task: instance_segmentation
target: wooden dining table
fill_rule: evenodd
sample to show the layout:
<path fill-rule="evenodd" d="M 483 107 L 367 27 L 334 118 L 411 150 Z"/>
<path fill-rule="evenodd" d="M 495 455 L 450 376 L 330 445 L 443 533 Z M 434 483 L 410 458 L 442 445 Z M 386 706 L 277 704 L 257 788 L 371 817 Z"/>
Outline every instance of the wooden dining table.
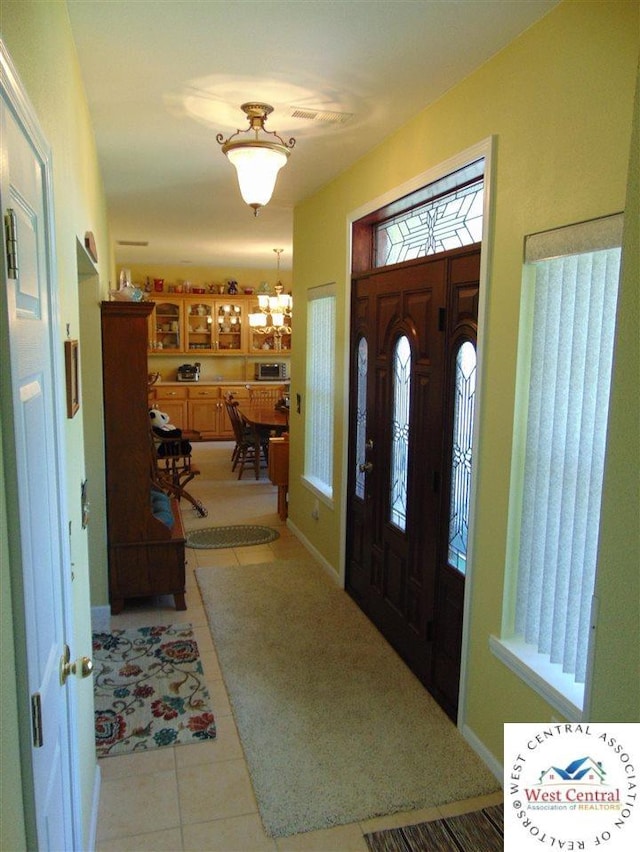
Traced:
<path fill-rule="evenodd" d="M 272 405 L 258 405 L 247 402 L 241 401 L 238 407 L 240 414 L 248 423 L 259 431 L 268 433 L 272 431 L 279 435 L 288 430 L 288 412 L 277 409 Z"/>

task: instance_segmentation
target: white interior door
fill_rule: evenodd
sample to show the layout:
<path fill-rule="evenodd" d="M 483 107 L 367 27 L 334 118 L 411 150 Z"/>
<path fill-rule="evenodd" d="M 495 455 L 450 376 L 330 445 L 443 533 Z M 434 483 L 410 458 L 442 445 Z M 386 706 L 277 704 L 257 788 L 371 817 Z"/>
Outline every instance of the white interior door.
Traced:
<path fill-rule="evenodd" d="M 26 649 L 17 648 L 18 666 L 25 652 L 28 696 L 21 696 L 20 706 L 32 705 L 31 749 L 38 849 L 69 850 L 80 848 L 77 833 L 78 820 L 74 807 L 75 756 L 70 735 L 70 723 L 74 716 L 75 692 L 72 679 L 62 686 L 59 672 L 65 641 L 73 647 L 69 619 L 70 563 L 64 503 L 64 475 L 59 368 L 61 359 L 55 349 L 61 345 L 55 322 L 50 187 L 48 153 L 5 51 L 1 51 L 2 93 L 0 128 L 3 150 L 0 180 L 1 211 L 11 232 L 3 248 L 3 284 L 0 305 L 3 336 L 2 358 L 9 361 L 10 393 L 2 393 L 3 434 L 13 432 L 13 442 L 5 443 L 9 521 L 19 529 L 19 540 L 12 543 L 12 565 L 22 558 L 22 581 L 14 587 L 14 603 L 23 597 Z M 18 625 L 23 613 L 16 612 Z"/>

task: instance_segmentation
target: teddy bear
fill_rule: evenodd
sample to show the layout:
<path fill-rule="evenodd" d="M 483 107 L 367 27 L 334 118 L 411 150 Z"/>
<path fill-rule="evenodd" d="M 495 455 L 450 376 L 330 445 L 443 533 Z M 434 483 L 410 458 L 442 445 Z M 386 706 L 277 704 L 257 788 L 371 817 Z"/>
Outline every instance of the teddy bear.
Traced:
<path fill-rule="evenodd" d="M 191 453 L 191 444 L 187 441 L 182 439 L 182 430 L 176 427 L 171 424 L 169 415 L 154 408 L 148 410 L 153 433 L 163 439 L 157 450 L 159 458 L 171 455 L 187 455 Z M 172 438 L 177 439 L 173 441 L 166 440 Z"/>

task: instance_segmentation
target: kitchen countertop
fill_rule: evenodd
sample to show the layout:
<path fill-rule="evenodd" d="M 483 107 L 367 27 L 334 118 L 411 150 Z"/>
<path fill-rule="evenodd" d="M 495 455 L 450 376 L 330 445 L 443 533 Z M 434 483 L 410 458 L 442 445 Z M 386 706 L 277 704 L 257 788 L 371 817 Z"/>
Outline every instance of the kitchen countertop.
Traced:
<path fill-rule="evenodd" d="M 150 386 L 149 390 L 165 387 L 177 387 L 198 385 L 217 386 L 242 386 L 249 385 L 259 387 L 277 387 L 290 384 L 290 380 L 268 381 L 244 380 L 240 379 L 236 380 L 229 380 L 201 379 L 198 381 L 189 381 L 165 380 L 159 381 Z"/>

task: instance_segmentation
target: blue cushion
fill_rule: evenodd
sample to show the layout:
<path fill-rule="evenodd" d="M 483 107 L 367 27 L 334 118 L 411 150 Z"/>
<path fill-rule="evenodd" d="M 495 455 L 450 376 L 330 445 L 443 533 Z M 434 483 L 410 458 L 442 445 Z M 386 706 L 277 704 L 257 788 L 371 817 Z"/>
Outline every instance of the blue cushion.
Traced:
<path fill-rule="evenodd" d="M 171 502 L 169 496 L 163 492 L 159 491 L 155 489 L 151 489 L 151 508 L 153 516 L 172 529 L 174 523 L 174 519 L 171 507 Z"/>

